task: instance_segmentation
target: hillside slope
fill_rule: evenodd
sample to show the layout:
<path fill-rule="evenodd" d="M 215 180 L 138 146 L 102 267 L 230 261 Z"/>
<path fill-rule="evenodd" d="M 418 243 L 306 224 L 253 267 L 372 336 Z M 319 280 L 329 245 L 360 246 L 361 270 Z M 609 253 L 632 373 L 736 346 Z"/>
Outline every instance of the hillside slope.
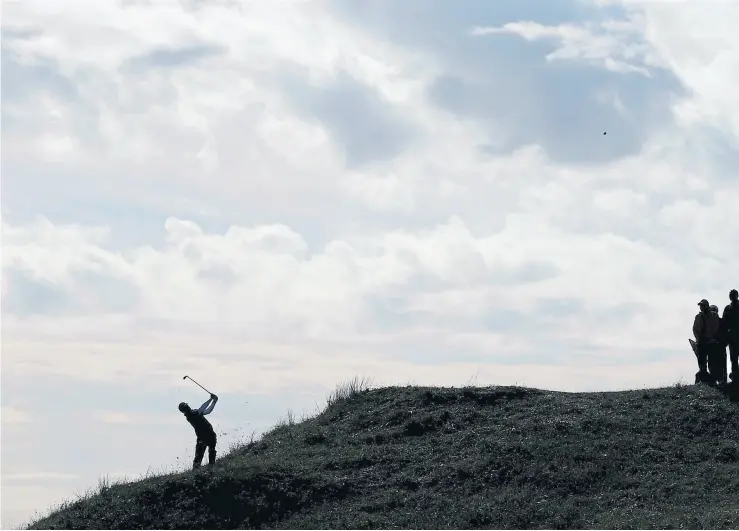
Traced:
<path fill-rule="evenodd" d="M 383 388 L 354 394 L 329 406 L 321 415 L 298 424 L 280 426 L 259 440 L 223 458 L 212 471 L 186 472 L 110 487 L 91 497 L 69 504 L 30 526 L 37 529 L 176 528 L 555 528 L 739 528 L 739 409 L 717 390 L 701 386 L 680 386 L 656 390 L 573 394 L 507 387 L 452 389 L 440 388 Z"/>

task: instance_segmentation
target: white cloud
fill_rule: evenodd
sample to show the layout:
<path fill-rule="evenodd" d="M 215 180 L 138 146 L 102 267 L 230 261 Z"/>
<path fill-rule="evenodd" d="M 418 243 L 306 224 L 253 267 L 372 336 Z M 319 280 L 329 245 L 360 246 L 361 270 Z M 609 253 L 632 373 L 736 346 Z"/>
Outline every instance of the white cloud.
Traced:
<path fill-rule="evenodd" d="M 712 4 L 711 9 L 706 9 L 702 2 L 684 2 L 678 7 L 664 3 L 650 3 L 638 4 L 632 8 L 641 12 L 645 20 L 645 38 L 670 68 L 693 93 L 692 97 L 680 103 L 676 109 L 676 114 L 686 126 L 706 124 L 723 130 L 733 136 L 731 141 L 735 148 L 739 129 L 739 111 L 733 103 L 732 89 L 739 81 L 739 37 L 733 29 L 735 22 L 739 17 L 739 4 L 728 2 Z"/>
<path fill-rule="evenodd" d="M 217 5 L 191 14 L 173 5 L 119 9 L 103 2 L 88 10 L 66 10 L 43 3 L 12 4 L 5 19 L 12 30 L 34 32 L 53 16 L 57 22 L 42 34 L 10 39 L 6 46 L 22 66 L 54 60 L 80 97 L 68 99 L 35 81 L 42 106 L 11 98 L 8 106 L 11 116 L 33 117 L 31 129 L 11 129 L 6 138 L 13 186 L 22 187 L 20 173 L 37 169 L 37 162 L 65 159 L 43 182 L 64 197 L 70 189 L 92 200 L 155 201 L 163 211 L 176 202 L 233 224 L 229 230 L 207 231 L 202 223 L 168 215 L 146 244 L 117 249 L 115 220 L 93 227 L 80 223 L 56 223 L 42 217 L 33 223 L 4 224 L 3 268 L 14 275 L 7 283 L 9 334 L 83 334 L 85 319 L 95 318 L 97 339 L 143 322 L 216 330 L 231 326 L 265 340 L 320 338 L 383 332 L 383 320 L 374 314 L 379 301 L 394 299 L 398 310 L 420 328 L 456 312 L 458 325 L 480 329 L 475 316 L 502 305 L 524 312 L 533 310 L 535 297 L 582 299 L 585 308 L 605 308 L 638 302 L 651 308 L 665 330 L 672 329 L 681 309 L 662 317 L 660 299 L 682 286 L 689 300 L 707 286 L 719 294 L 738 255 L 726 242 L 737 240 L 737 229 L 728 222 L 737 187 L 712 188 L 722 175 L 704 165 L 709 156 L 704 149 L 686 151 L 687 142 L 707 142 L 699 131 L 661 131 L 648 140 L 641 153 L 597 170 L 555 165 L 534 145 L 494 159 L 478 152 L 487 135 L 481 127 L 436 109 L 423 94 L 439 65 L 435 60 L 350 29 L 316 3 L 284 5 L 280 10 L 249 4 L 244 12 Z M 292 63 L 307 68 L 306 86 L 321 86 L 343 68 L 426 133 L 406 151 L 356 172 L 346 169 L 339 144 L 324 123 L 299 116 L 275 82 Z M 478 34 L 510 32 L 532 40 L 551 38 L 562 42 L 553 59 L 639 62 L 642 66 L 668 65 L 689 83 L 697 68 L 682 65 L 710 63 L 711 49 L 688 59 L 670 49 L 671 28 L 656 8 L 638 6 L 629 20 L 552 26 L 527 21 L 476 30 Z M 717 104 L 731 116 L 731 106 L 706 87 L 679 104 L 678 110 L 692 106 L 714 115 Z M 47 156 L 37 131 L 50 125 L 70 149 Z M 77 36 L 99 34 L 102 11 L 110 22 L 105 46 L 89 46 Z M 48 297 L 53 319 L 35 316 L 29 285 L 37 297 Z M 177 68 L 153 68 L 162 53 L 181 52 Z M 187 63 L 184 57 L 205 42 L 210 47 Z M 324 32 L 305 31 L 306 20 L 317 22 Z M 349 198 L 358 209 L 356 214 L 340 205 Z M 209 159 L 203 174 L 196 161 Z M 25 317 L 15 318 L 23 301 Z M 279 217 L 299 216 L 288 223 Z"/>
<path fill-rule="evenodd" d="M 473 36 L 480 37 L 488 35 L 503 34 L 517 35 L 529 41 L 548 40 L 559 41 L 560 47 L 546 56 L 548 61 L 567 60 L 574 60 L 594 62 L 611 71 L 622 73 L 637 73 L 650 77 L 649 67 L 662 66 L 657 56 L 649 47 L 635 39 L 641 34 L 640 19 L 626 21 L 608 20 L 597 25 L 589 24 L 584 25 L 566 24 L 555 26 L 549 26 L 531 21 L 511 22 L 499 27 L 475 27 L 470 31 Z"/>
<path fill-rule="evenodd" d="M 29 411 L 11 406 L 2 406 L 2 410 L 1 412 L 3 424 L 17 425 L 18 424 L 28 424 L 32 422 L 33 418 Z"/>
<path fill-rule="evenodd" d="M 412 188 L 401 180 L 397 175 L 393 174 L 386 177 L 369 177 L 359 174 L 348 176 L 347 191 L 349 195 L 364 203 L 373 210 L 390 212 L 397 211 L 408 214 L 413 212 L 415 205 Z"/>
<path fill-rule="evenodd" d="M 121 4 L 103 0 L 74 5 L 36 1 L 8 3 L 3 16 L 3 382 L 18 386 L 17 404 L 36 404 L 23 410 L 3 405 L 3 423 L 58 414 L 67 406 L 56 394 L 39 395 L 21 383 L 45 377 L 96 391 L 73 409 L 104 447 L 114 430 L 128 430 L 135 446 L 139 422 L 163 424 L 179 399 L 182 374 L 192 373 L 227 395 L 255 394 L 269 401 L 287 396 L 298 406 L 356 374 L 373 376 L 381 383 L 462 385 L 477 373 L 479 383 L 520 384 L 564 390 L 588 390 L 661 385 L 692 378 L 695 362 L 686 342 L 697 300 L 724 301 L 739 269 L 739 224 L 732 223 L 739 192 L 734 174 L 739 117 L 733 97 L 739 44 L 731 33 L 739 22 L 735 5 L 626 3 L 627 16 L 560 24 L 514 16 L 504 23 L 493 16 L 445 33 L 456 17 L 441 13 L 439 27 L 420 16 L 414 32 L 373 32 L 360 21 L 351 23 L 325 2 Z M 553 43 L 554 49 L 490 65 L 464 61 L 516 50 L 495 48 L 500 33 Z M 162 403 L 147 409 L 99 402 L 111 393 L 154 393 Z M 60 458 L 50 445 L 27 456 L 17 431 L 5 452 L 20 463 L 42 454 L 53 471 Z M 93 483 L 107 471 L 82 462 L 80 476 Z M 182 434 L 174 429 L 158 439 L 163 456 Z M 433 95 L 440 79 L 451 79 L 445 107 Z M 40 488 L 23 492 L 45 504 L 55 495 Z M 482 89 L 474 104 L 462 85 L 478 80 Z M 424 32 L 434 36 L 434 48 L 415 43 Z M 22 429 L 52 429 L 34 421 Z M 600 68 L 561 68 L 563 62 Z M 553 77 L 528 78 L 547 69 Z M 678 78 L 687 92 L 664 79 Z M 136 461 L 115 465 L 134 470 Z M 53 438 L 40 432 L 38 444 Z"/>
<path fill-rule="evenodd" d="M 695 267 L 704 266 L 699 278 L 720 273 L 722 253 L 714 252 L 714 266 L 699 254 L 683 264 L 670 252 L 616 234 L 571 234 L 548 224 L 546 219 L 558 219 L 547 212 L 542 220 L 532 212 L 543 209 L 535 202 L 526 214 L 508 214 L 506 228 L 492 235 L 474 235 L 460 216 L 425 232 L 397 231 L 331 241 L 321 248 L 311 249 L 302 237 L 285 226 L 231 227 L 223 234 L 207 233 L 195 223 L 172 219 L 165 222 L 166 248 L 134 248 L 122 254 L 104 248 L 99 231 L 83 229 L 73 238 L 74 227 L 51 228 L 47 221 L 40 221 L 48 248 L 40 247 L 35 239 L 40 227 L 8 231 L 13 237 L 4 254 L 9 269 L 32 279 L 41 278 L 44 265 L 54 260 L 58 282 L 66 286 L 59 312 L 69 307 L 80 312 L 78 325 L 72 320 L 54 329 L 48 317 L 30 315 L 21 319 L 5 318 L 10 336 L 30 340 L 35 325 L 64 338 L 78 338 L 86 326 L 97 335 L 98 342 L 111 333 L 125 337 L 125 330 L 165 323 L 191 333 L 196 329 L 223 338 L 223 333 L 253 340 L 286 342 L 317 341 L 330 343 L 344 337 L 359 342 L 364 336 L 387 335 L 385 318 L 374 313 L 377 302 L 395 300 L 398 313 L 415 319 L 415 327 L 440 326 L 434 316 L 456 316 L 456 323 L 466 327 L 459 331 L 446 326 L 439 330 L 447 343 L 472 328 L 477 334 L 502 333 L 517 339 L 521 350 L 535 348 L 527 331 L 495 323 L 481 324 L 478 316 L 503 306 L 526 315 L 533 325 L 554 316 L 536 314 L 536 304 L 541 298 L 583 300 L 585 310 L 605 311 L 636 302 L 655 314 L 650 323 L 651 331 L 665 330 L 665 335 L 653 336 L 645 329 L 637 342 L 656 347 L 682 343 L 668 334 L 680 325 L 681 308 L 663 310 L 667 290 L 677 295 L 682 290 L 689 300 L 698 297 L 701 288 L 693 280 Z M 620 222 L 645 202 L 638 194 L 605 192 L 595 196 L 593 206 Z M 588 331 L 591 317 L 578 313 L 571 332 L 543 329 L 537 339 L 575 346 L 579 340 L 575 335 Z M 599 315 L 595 339 L 613 348 L 624 341 L 615 331 L 626 326 L 639 327 L 617 315 L 605 320 Z M 66 371 L 89 371 L 89 362 L 70 353 L 64 356 Z M 100 283 L 117 279 L 124 283 L 121 288 L 101 293 Z M 15 362 L 28 365 L 35 355 L 17 352 L 8 357 Z M 120 314 L 120 293 L 132 293 L 126 317 Z M 102 279 L 94 283 L 73 280 L 92 270 Z M 101 363 L 113 369 L 112 351 L 102 343 L 99 352 L 110 351 Z M 562 204 L 562 196 L 542 197 L 546 205 Z M 93 372 L 98 377 L 116 375 L 102 366 Z M 456 294 L 457 303 L 442 299 L 426 304 L 445 294 Z M 156 357 L 142 353 L 141 363 L 155 363 Z M 14 294 L 12 284 L 8 295 L 12 303 L 24 294 Z M 132 359 L 136 352 L 127 350 L 121 361 Z M 727 251 L 724 258 L 735 261 L 736 251 Z M 578 208 L 576 201 L 566 209 Z"/>

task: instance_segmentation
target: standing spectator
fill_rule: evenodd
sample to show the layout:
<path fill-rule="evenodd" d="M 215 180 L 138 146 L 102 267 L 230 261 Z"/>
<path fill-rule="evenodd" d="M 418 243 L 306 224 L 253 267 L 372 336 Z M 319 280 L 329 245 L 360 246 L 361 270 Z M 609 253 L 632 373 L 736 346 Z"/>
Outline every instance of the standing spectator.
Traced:
<path fill-rule="evenodd" d="M 725 307 L 721 321 L 721 326 L 723 334 L 729 347 L 729 355 L 731 363 L 731 379 L 735 382 L 739 381 L 739 293 L 735 288 L 729 292 L 730 304 Z"/>
<path fill-rule="evenodd" d="M 698 304 L 700 310 L 694 319 L 693 332 L 696 340 L 698 351 L 698 361 L 700 373 L 705 374 L 706 372 L 710 373 L 710 381 L 723 383 L 726 382 L 726 367 L 725 348 L 724 351 L 724 356 L 721 356 L 721 345 L 719 341 L 720 323 L 719 315 L 711 310 L 709 303 L 706 299 L 702 299 Z M 720 363 L 723 358 L 723 371 Z"/>

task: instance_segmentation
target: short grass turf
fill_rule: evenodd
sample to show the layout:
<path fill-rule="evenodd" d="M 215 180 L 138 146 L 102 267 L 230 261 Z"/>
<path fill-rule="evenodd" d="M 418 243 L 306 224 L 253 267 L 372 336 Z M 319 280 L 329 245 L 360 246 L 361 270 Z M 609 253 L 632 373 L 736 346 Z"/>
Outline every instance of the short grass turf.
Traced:
<path fill-rule="evenodd" d="M 100 488 L 97 493 L 66 505 L 28 526 L 33 529 L 395 528 L 625 528 L 644 529 L 695 528 L 739 529 L 739 408 L 718 390 L 701 385 L 606 393 L 564 393 L 512 387 L 441 388 L 395 387 L 351 392 L 332 402 L 322 414 L 299 423 L 284 423 L 255 442 L 242 446 L 220 460 L 213 468 L 167 475 Z"/>

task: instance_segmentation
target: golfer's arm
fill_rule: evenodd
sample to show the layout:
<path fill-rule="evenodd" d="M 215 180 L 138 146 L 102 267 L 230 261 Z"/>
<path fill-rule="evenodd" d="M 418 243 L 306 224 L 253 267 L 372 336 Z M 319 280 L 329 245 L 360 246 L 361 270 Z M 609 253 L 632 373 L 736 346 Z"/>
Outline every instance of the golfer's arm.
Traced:
<path fill-rule="evenodd" d="M 211 402 L 209 407 L 206 408 L 203 412 L 204 415 L 206 415 L 210 413 L 214 408 L 217 401 L 217 399 L 210 399 L 209 402 Z"/>
<path fill-rule="evenodd" d="M 209 413 L 208 407 L 212 399 L 208 399 L 207 401 L 202 404 L 198 410 L 199 413 L 205 415 Z M 212 407 L 209 409 L 212 410 Z"/>

